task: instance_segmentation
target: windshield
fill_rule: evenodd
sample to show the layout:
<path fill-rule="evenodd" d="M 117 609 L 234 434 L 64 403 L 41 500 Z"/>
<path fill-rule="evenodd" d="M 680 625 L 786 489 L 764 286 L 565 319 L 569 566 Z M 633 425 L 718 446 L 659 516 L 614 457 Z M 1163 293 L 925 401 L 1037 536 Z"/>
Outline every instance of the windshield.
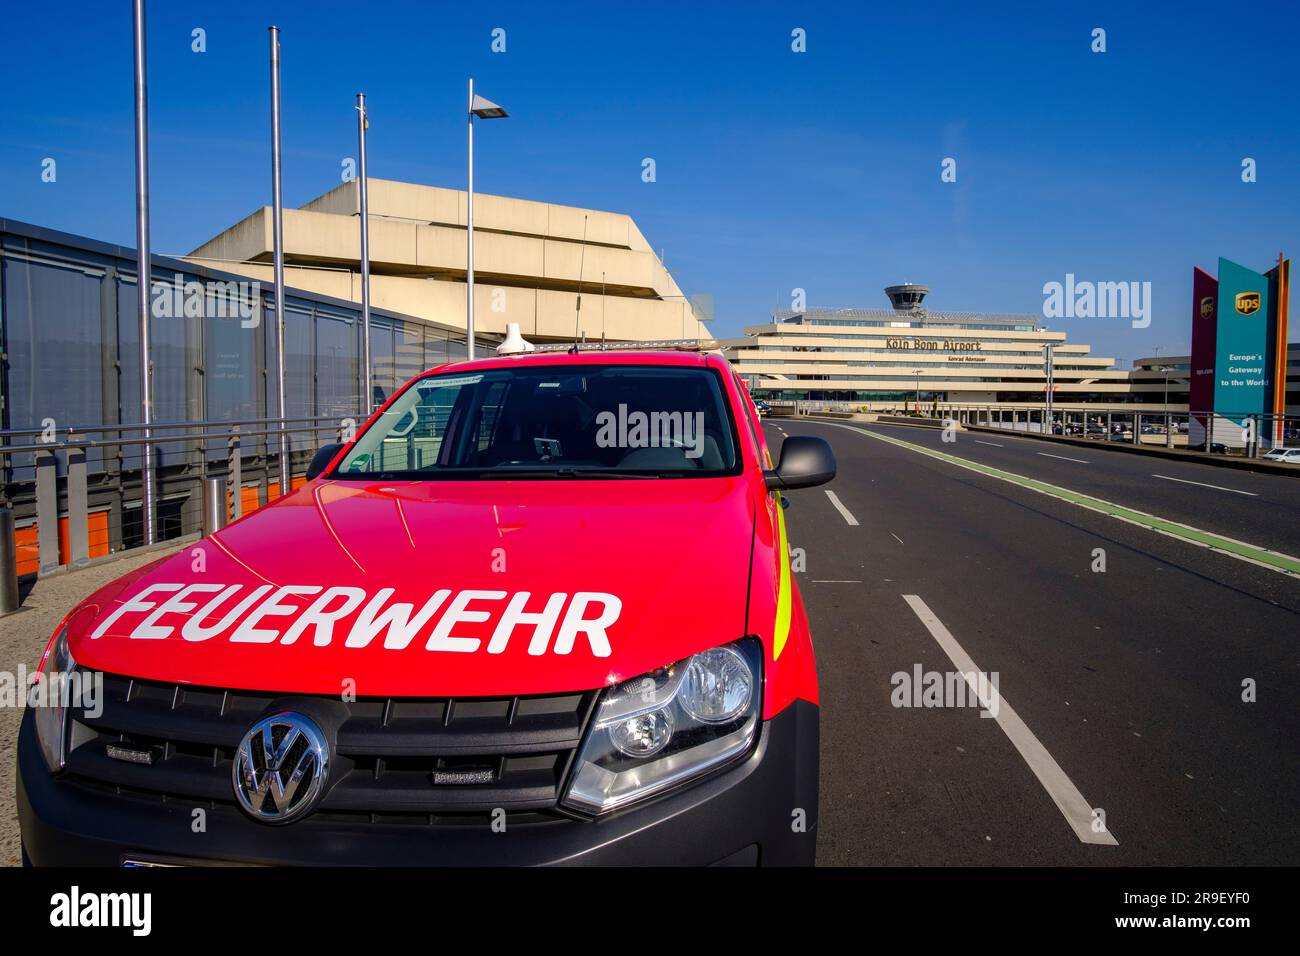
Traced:
<path fill-rule="evenodd" d="M 409 386 L 357 441 L 330 478 L 343 479 L 606 478 L 681 478 L 722 476 L 739 472 L 735 429 L 719 375 L 713 369 L 672 366 L 620 365 L 536 365 L 500 368 L 468 374 L 451 372 L 425 376 Z"/>

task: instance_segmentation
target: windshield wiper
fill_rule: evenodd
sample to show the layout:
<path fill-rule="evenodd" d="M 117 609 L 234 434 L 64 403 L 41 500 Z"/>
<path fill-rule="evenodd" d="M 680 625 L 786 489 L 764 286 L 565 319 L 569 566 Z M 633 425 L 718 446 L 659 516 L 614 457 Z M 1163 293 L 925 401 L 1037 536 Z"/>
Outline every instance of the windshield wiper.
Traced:
<path fill-rule="evenodd" d="M 533 478 L 594 479 L 623 479 L 656 478 L 661 477 L 657 472 L 621 471 L 613 469 L 558 467 L 551 469 L 514 469 L 484 470 L 478 474 L 482 478 L 505 479 L 513 477 Z"/>
<path fill-rule="evenodd" d="M 654 471 L 620 471 L 615 468 L 574 468 L 566 466 L 553 468 L 486 468 L 476 474 L 483 479 L 509 480 L 516 476 L 531 480 L 535 477 L 553 477 L 555 479 L 658 479 L 667 474 Z"/>

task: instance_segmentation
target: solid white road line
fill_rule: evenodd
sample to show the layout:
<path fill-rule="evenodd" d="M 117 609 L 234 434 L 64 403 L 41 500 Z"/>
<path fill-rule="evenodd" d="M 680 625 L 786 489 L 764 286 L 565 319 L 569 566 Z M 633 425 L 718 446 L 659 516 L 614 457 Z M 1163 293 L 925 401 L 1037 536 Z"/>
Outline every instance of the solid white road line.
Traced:
<path fill-rule="evenodd" d="M 1248 496 L 1257 497 L 1257 494 L 1245 491 L 1199 482 L 1182 479 L 1152 473 L 1152 477 L 1182 483 L 1204 487 L 1238 494 Z"/>
<path fill-rule="evenodd" d="M 905 543 L 897 535 L 890 531 L 891 536 L 901 545 Z"/>
<path fill-rule="evenodd" d="M 826 488 L 825 493 L 833 505 L 844 518 L 849 526 L 858 526 L 859 522 L 847 509 L 832 490 Z"/>
<path fill-rule="evenodd" d="M 1037 452 L 1040 456 L 1049 457 L 1072 462 L 1084 464 L 1089 464 L 1090 462 L 1083 460 L 1041 452 Z"/>
<path fill-rule="evenodd" d="M 1004 445 L 997 443 L 979 440 L 973 440 L 977 443 L 994 447 L 1005 447 Z"/>
<path fill-rule="evenodd" d="M 998 691 L 998 699 L 994 719 L 1005 733 L 1049 795 L 1081 842 L 1092 844 L 1118 845 L 1118 840 L 1107 830 L 1098 833 L 1093 830 L 1093 808 L 1038 739 Z M 904 594 L 904 599 L 967 681 L 972 690 L 978 693 L 977 675 L 982 673 L 949 631 L 918 595 Z"/>

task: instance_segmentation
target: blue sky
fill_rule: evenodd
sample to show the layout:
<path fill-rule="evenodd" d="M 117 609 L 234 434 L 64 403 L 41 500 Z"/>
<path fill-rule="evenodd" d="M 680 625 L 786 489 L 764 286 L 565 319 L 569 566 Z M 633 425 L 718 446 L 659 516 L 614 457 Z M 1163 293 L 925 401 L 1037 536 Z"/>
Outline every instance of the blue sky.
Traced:
<path fill-rule="evenodd" d="M 717 332 L 730 335 L 790 302 L 792 288 L 803 288 L 812 307 L 884 306 L 883 285 L 905 280 L 929 283 L 932 308 L 1041 312 L 1045 281 L 1151 281 L 1154 321 L 1144 330 L 1118 319 L 1054 320 L 1076 340 L 1125 359 L 1188 348 L 1192 266 L 1214 267 L 1220 254 L 1262 270 L 1300 245 L 1300 123 L 1297 118 L 1295 47 L 1300 18 L 1295 4 L 929 4 L 874 10 L 862 4 L 689 3 L 611 4 L 154 0 L 148 10 L 154 250 L 182 254 L 270 200 L 266 26 L 283 28 L 285 202 L 297 206 L 339 183 L 342 158 L 355 156 L 354 93 L 366 91 L 371 106 L 370 175 L 463 188 L 465 79 L 513 113 L 479 131 L 476 172 L 479 191 L 629 212 L 687 293 L 714 296 Z M 0 117 L 0 215 L 114 242 L 134 245 L 130 0 L 78 0 L 26 5 L 10 1 L 0 39 L 6 105 Z M 1241 182 L 1242 158 L 1257 160 L 1258 182 Z M 957 182 L 940 182 L 943 158 L 957 160 Z M 57 183 L 40 181 L 45 157 L 57 159 Z M 491 53 L 491 30 L 506 29 L 506 53 Z M 194 27 L 206 30 L 207 53 L 190 51 Z M 1095 27 L 1107 30 L 1104 55 L 1089 50 Z M 657 182 L 640 180 L 644 157 L 655 158 Z M 794 28 L 806 30 L 807 53 L 790 50 Z"/>

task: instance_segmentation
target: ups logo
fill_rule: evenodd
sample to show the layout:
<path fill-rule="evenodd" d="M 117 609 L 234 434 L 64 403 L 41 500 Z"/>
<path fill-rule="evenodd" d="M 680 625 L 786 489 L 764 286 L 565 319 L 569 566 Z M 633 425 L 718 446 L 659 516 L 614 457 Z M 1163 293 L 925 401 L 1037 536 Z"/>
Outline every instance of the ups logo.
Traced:
<path fill-rule="evenodd" d="M 1259 310 L 1261 302 L 1261 297 L 1259 292 L 1243 292 L 1237 294 L 1235 298 L 1235 308 L 1238 313 L 1242 315 L 1251 315 Z"/>
<path fill-rule="evenodd" d="M 1215 311 L 1215 302 L 1213 297 L 1202 297 L 1200 304 L 1200 314 L 1203 319 L 1207 319 L 1213 316 Z"/>

